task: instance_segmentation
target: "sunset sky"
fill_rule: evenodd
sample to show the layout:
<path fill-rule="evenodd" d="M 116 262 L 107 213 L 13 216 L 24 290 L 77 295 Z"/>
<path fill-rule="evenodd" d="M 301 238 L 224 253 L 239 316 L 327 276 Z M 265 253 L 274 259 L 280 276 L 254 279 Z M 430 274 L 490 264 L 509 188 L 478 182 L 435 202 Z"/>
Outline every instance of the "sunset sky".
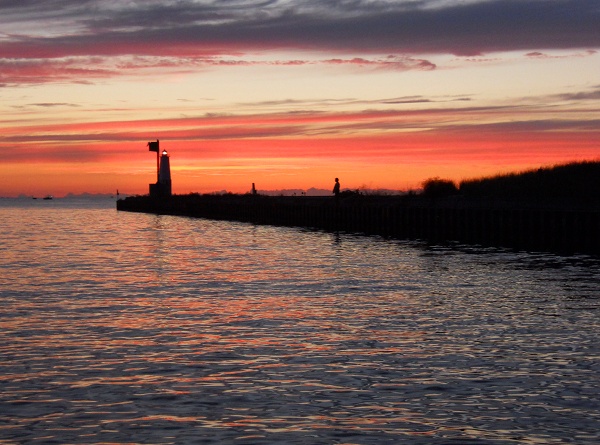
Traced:
<path fill-rule="evenodd" d="M 147 142 L 158 139 L 170 155 L 174 192 L 249 191 L 253 182 L 259 190 L 330 188 L 338 176 L 343 188 L 416 189 L 428 178 L 465 179 L 574 161 L 600 159 L 600 2 L 596 0 L 182 0 L 161 1 L 85 0 L 0 0 L 0 196 L 82 193 L 146 193 L 156 174 L 155 154 L 148 152 Z"/>

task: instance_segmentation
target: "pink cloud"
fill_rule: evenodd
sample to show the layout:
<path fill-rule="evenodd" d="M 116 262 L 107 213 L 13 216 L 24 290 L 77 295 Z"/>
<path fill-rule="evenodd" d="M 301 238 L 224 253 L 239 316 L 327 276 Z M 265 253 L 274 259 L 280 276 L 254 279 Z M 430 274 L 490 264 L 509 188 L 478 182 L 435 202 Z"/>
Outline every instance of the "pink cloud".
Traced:
<path fill-rule="evenodd" d="M 199 56 L 195 57 L 175 57 L 125 56 L 112 58 L 97 56 L 92 57 L 72 56 L 65 58 L 5 59 L 0 59 L 0 84 L 9 85 L 35 85 L 49 83 L 90 83 L 98 80 L 126 75 L 153 76 L 170 72 L 194 72 L 200 69 L 211 69 L 215 67 L 273 66 L 334 65 L 371 69 L 408 70 L 428 70 L 435 69 L 435 65 L 429 61 L 398 56 L 383 58 L 364 58 L 309 60 L 278 60 L 270 61 Z"/>
<path fill-rule="evenodd" d="M 597 54 L 597 50 L 587 50 L 583 51 L 579 51 L 574 53 L 563 54 L 557 55 L 551 55 L 543 52 L 537 51 L 530 52 L 524 55 L 529 58 L 542 59 L 560 59 L 575 58 L 579 58 L 588 57 Z"/>
<path fill-rule="evenodd" d="M 14 60 L 0 59 L 0 83 L 9 84 L 41 84 L 51 82 L 87 82 L 91 79 L 107 78 L 117 75 L 117 71 L 98 66 L 93 62 L 87 62 L 82 64 L 81 61 L 72 59 L 62 60 L 22 60 Z"/>

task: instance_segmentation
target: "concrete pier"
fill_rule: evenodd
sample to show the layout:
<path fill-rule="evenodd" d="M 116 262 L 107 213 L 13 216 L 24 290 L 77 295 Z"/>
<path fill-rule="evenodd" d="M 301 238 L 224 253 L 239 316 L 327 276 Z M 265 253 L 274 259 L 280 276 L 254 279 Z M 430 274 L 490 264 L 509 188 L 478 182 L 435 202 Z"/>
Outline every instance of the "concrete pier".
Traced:
<path fill-rule="evenodd" d="M 331 231 L 379 235 L 392 238 L 422 240 L 438 243 L 455 242 L 532 251 L 544 251 L 565 254 L 579 253 L 600 254 L 600 205 L 596 202 L 507 202 L 484 200 L 467 200 L 458 196 L 435 200 L 417 196 L 352 196 L 341 198 L 338 204 L 330 197 L 278 197 L 255 195 L 208 195 L 190 194 L 158 199 L 147 196 L 130 197 L 117 202 L 117 210 L 216 219 L 285 226 L 296 226 Z"/>

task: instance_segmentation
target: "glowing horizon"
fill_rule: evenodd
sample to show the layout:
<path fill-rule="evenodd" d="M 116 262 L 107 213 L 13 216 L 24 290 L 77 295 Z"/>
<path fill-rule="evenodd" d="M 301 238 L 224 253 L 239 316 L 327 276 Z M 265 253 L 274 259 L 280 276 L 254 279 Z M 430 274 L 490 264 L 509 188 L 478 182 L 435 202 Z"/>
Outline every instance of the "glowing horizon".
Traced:
<path fill-rule="evenodd" d="M 158 139 L 171 156 L 174 193 L 226 191 L 244 193 L 255 183 L 260 190 L 331 188 L 335 177 L 340 177 L 343 188 L 413 190 L 431 176 L 460 180 L 576 161 L 600 159 L 600 40 L 596 27 L 600 13 L 589 0 L 560 0 L 508 2 L 480 0 L 457 6 L 422 0 L 415 2 L 355 2 L 355 10 L 339 10 L 332 4 L 307 0 L 293 4 L 279 0 L 259 9 L 253 1 L 241 1 L 232 9 L 217 3 L 146 1 L 142 7 L 100 0 L 85 5 L 67 0 L 62 11 L 47 15 L 43 5 L 34 8 L 20 2 L 0 7 L 0 91 L 3 95 L 0 137 L 3 161 L 0 167 L 0 196 L 82 193 L 146 193 L 155 175 L 155 165 L 145 143 Z"/>

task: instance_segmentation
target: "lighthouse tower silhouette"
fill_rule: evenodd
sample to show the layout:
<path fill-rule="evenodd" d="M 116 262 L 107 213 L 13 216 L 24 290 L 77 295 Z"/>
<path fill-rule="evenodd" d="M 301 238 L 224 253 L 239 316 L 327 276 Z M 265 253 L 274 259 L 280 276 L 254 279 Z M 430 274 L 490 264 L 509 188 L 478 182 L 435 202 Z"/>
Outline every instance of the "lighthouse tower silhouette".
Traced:
<path fill-rule="evenodd" d="M 168 154 L 166 150 L 163 150 L 160 154 L 159 139 L 154 142 L 148 142 L 149 151 L 157 152 L 157 183 L 149 185 L 150 196 L 156 198 L 170 197 L 172 194 L 170 167 L 170 163 Z"/>

